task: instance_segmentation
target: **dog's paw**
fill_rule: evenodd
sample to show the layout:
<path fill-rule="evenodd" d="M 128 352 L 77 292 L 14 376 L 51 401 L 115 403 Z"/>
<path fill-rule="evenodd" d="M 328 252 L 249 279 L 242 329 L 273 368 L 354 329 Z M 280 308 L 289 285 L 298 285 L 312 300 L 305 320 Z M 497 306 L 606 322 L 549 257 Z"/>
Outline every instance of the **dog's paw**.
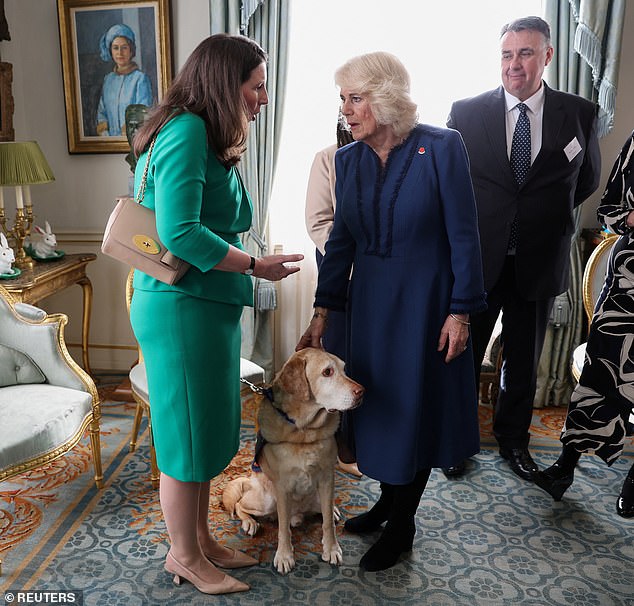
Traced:
<path fill-rule="evenodd" d="M 252 518 L 244 519 L 242 521 L 241 527 L 244 533 L 251 537 L 255 535 L 259 529 L 260 525 L 256 520 Z"/>
<path fill-rule="evenodd" d="M 288 553 L 284 553 L 277 549 L 274 559 L 274 565 L 280 574 L 286 574 L 290 572 L 295 566 L 295 562 L 292 551 Z"/>
<path fill-rule="evenodd" d="M 328 548 L 324 547 L 322 554 L 322 560 L 328 563 L 335 565 L 341 565 L 343 561 L 342 550 L 339 544 L 335 543 L 332 547 Z"/>

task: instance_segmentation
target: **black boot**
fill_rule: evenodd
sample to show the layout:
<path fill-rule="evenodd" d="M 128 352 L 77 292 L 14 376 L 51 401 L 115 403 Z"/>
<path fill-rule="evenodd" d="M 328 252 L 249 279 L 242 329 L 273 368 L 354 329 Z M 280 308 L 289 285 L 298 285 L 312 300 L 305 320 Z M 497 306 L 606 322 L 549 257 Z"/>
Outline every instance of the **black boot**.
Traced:
<path fill-rule="evenodd" d="M 368 511 L 355 517 L 348 519 L 344 524 L 344 528 L 351 533 L 359 534 L 368 533 L 377 530 L 388 518 L 393 499 L 395 486 L 383 482 L 380 484 L 381 492 L 381 496 L 375 505 Z"/>
<path fill-rule="evenodd" d="M 384 570 L 395 565 L 402 553 L 411 551 L 415 534 L 415 515 L 423 492 L 432 469 L 426 469 L 418 472 L 411 484 L 394 486 L 394 496 L 386 526 L 379 539 L 366 553 L 361 559 L 359 564 L 360 568 L 370 572 Z"/>
<path fill-rule="evenodd" d="M 550 467 L 542 471 L 537 472 L 534 477 L 535 484 L 550 494 L 555 501 L 560 501 L 563 495 L 573 482 L 574 478 L 574 470 L 581 454 L 573 447 L 569 445 L 564 445 L 557 461 Z"/>
<path fill-rule="evenodd" d="M 625 518 L 630 518 L 634 517 L 634 464 L 630 469 L 622 488 L 616 506 L 618 515 Z"/>

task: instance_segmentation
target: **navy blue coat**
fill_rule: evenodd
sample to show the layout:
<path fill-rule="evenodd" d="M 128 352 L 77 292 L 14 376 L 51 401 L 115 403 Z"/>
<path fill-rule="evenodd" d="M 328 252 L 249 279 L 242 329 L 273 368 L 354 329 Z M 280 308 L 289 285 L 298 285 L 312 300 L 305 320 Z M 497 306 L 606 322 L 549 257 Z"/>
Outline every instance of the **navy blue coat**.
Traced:
<path fill-rule="evenodd" d="M 339 149 L 335 157 L 337 203 L 334 224 L 319 273 L 315 305 L 333 309 L 347 309 L 347 372 L 367 388 L 363 404 L 352 413 L 357 462 L 361 471 L 370 477 L 396 485 L 410 482 L 418 470 L 431 467 L 447 467 L 480 451 L 475 382 L 471 348 L 447 365 L 444 360 L 446 352 L 437 352 L 439 333 L 449 313 L 470 313 L 486 308 L 476 213 L 466 151 L 458 132 L 419 124 L 403 143 L 391 151 L 384 171 L 375 152 L 361 141 Z"/>

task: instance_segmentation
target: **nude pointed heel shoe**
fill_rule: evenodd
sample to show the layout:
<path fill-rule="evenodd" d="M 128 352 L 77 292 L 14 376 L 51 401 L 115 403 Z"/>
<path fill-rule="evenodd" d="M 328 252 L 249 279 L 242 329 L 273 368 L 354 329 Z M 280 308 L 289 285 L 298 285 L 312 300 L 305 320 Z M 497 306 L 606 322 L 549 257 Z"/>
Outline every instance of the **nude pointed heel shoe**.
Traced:
<path fill-rule="evenodd" d="M 232 549 L 232 555 L 229 557 L 215 557 L 205 553 L 205 555 L 210 562 L 216 566 L 227 569 L 233 569 L 253 566 L 259 564 L 258 560 L 246 554 L 235 549 Z"/>
<path fill-rule="evenodd" d="M 175 585 L 180 586 L 183 580 L 188 581 L 195 586 L 198 591 L 207 594 L 223 594 L 247 591 L 251 588 L 246 584 L 228 575 L 224 575 L 222 580 L 218 583 L 211 583 L 203 579 L 191 570 L 180 564 L 169 552 L 164 567 L 166 571 L 174 575 L 173 581 Z"/>

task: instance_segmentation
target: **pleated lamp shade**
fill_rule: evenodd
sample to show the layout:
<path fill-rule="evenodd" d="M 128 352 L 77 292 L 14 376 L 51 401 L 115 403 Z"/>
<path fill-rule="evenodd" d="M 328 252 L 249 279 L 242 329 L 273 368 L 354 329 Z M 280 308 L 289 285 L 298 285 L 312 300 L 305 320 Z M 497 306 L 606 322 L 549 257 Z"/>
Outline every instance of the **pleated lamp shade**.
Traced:
<path fill-rule="evenodd" d="M 37 142 L 32 141 L 24 142 L 0 142 L 0 186 L 14 186 L 38 184 L 54 181 L 55 177 Z"/>

